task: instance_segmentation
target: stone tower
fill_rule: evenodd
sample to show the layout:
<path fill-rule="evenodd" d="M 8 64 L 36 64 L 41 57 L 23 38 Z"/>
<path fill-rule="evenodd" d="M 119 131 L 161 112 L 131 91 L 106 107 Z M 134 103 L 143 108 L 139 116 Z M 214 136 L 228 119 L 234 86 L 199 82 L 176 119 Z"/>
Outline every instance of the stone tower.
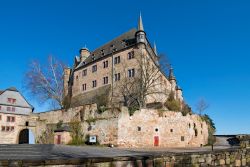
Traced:
<path fill-rule="evenodd" d="M 173 68 L 171 66 L 169 73 L 169 80 L 171 84 L 171 92 L 172 90 L 175 94 L 177 84 L 176 81 L 176 79 L 173 72 Z"/>
<path fill-rule="evenodd" d="M 64 85 L 63 84 L 64 87 L 63 92 L 63 96 L 66 97 L 67 96 L 69 92 L 68 93 L 69 89 L 68 87 L 69 85 L 69 80 L 71 71 L 72 70 L 68 67 L 64 69 L 64 83 L 63 81 Z"/>

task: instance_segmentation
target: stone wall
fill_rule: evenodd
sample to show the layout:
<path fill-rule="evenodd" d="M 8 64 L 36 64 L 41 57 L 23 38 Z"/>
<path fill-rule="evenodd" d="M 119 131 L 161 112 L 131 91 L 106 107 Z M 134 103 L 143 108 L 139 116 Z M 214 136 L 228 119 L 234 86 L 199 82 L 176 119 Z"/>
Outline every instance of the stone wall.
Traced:
<path fill-rule="evenodd" d="M 128 111 L 124 108 L 119 118 L 118 127 L 118 145 L 124 147 L 154 147 L 155 143 L 155 138 L 158 138 L 159 142 L 159 147 L 198 147 L 207 144 L 208 132 L 208 128 L 205 122 L 201 121 L 200 117 L 196 115 L 192 115 L 182 116 L 181 112 L 161 111 L 150 109 L 143 109 L 140 111 L 136 111 L 133 116 L 129 116 Z"/>
<path fill-rule="evenodd" d="M 169 153 L 154 155 L 149 155 L 125 157 L 120 157 L 118 156 L 113 158 L 111 157 L 101 158 L 97 157 L 95 158 L 91 158 L 87 156 L 85 158 L 65 159 L 59 159 L 27 160 L 0 160 L 0 166 L 6 167 L 10 166 L 17 167 L 23 166 L 24 167 L 28 166 L 53 167 L 74 167 L 78 166 L 85 167 L 175 167 L 198 167 L 221 166 L 239 167 L 242 166 L 250 166 L 250 149 L 231 149 L 229 150 L 223 150 L 202 152 L 180 153 Z"/>
<path fill-rule="evenodd" d="M 194 167 L 198 167 L 202 166 L 206 167 L 211 166 L 231 166 L 235 167 L 246 166 L 250 166 L 250 149 L 232 149 L 230 150 L 222 150 L 211 152 L 203 152 L 187 153 L 177 154 L 177 153 L 147 157 L 140 157 L 134 158 L 134 160 L 131 159 L 133 158 L 124 158 L 120 160 L 117 157 L 116 160 L 110 160 L 110 162 L 106 162 L 92 163 L 88 165 L 90 166 L 101 167 L 119 167 L 121 166 L 132 167 L 136 166 L 141 167 L 147 166 L 145 167 L 172 167 L 177 166 Z"/>
<path fill-rule="evenodd" d="M 207 144 L 208 132 L 207 124 L 201 120 L 199 116 L 193 115 L 182 116 L 180 112 L 163 111 L 152 109 L 142 109 L 141 111 L 137 111 L 131 116 L 129 115 L 129 111 L 124 107 L 119 110 L 107 110 L 101 113 L 97 111 L 97 105 L 87 105 L 80 107 L 72 108 L 66 111 L 62 111 L 60 110 L 42 113 L 38 113 L 40 122 L 36 126 L 38 137 L 46 127 L 46 125 L 51 124 L 55 125 L 61 120 L 65 123 L 69 123 L 74 117 L 81 121 L 82 131 L 85 135 L 96 135 L 97 139 L 100 144 L 112 144 L 121 147 L 152 147 L 156 146 L 156 137 L 158 141 L 157 147 L 199 147 Z"/>

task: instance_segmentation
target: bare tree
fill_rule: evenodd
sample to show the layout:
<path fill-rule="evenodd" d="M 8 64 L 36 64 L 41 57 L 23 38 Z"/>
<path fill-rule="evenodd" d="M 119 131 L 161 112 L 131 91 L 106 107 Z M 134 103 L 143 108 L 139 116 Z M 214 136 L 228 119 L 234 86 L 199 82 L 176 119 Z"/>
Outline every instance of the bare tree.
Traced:
<path fill-rule="evenodd" d="M 198 110 L 199 115 L 203 115 L 201 114 L 209 107 L 209 103 L 208 105 L 207 102 L 202 98 L 197 102 L 196 107 L 197 112 Z"/>
<path fill-rule="evenodd" d="M 32 61 L 30 65 L 29 70 L 26 72 L 24 82 L 24 86 L 29 93 L 36 99 L 41 103 L 50 102 L 51 102 L 53 108 L 59 107 L 63 107 L 63 76 L 64 64 L 51 56 L 48 57 L 48 62 L 45 66 L 41 66 L 39 62 L 37 61 Z"/>
<path fill-rule="evenodd" d="M 126 106 L 138 106 L 138 108 L 142 108 L 146 107 L 146 103 L 149 96 L 154 99 L 153 95 L 167 95 L 171 92 L 165 88 L 167 87 L 164 84 L 164 71 L 166 71 L 168 66 L 166 65 L 169 63 L 159 63 L 156 59 L 152 58 L 142 50 L 139 50 L 134 52 L 134 62 L 130 61 L 130 62 L 123 63 L 121 81 L 114 86 L 118 88 L 119 93 L 123 95 Z M 128 71 L 132 68 L 134 68 L 134 71 Z M 134 63 L 135 65 L 130 65 Z"/>

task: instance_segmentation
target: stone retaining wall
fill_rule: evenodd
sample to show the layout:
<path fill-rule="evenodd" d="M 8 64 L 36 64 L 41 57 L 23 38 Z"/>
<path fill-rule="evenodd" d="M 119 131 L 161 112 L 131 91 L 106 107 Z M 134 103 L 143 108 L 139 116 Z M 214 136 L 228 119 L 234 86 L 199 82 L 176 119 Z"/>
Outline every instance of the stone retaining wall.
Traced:
<path fill-rule="evenodd" d="M 44 167 L 42 166 L 51 167 L 176 167 L 196 167 L 219 166 L 250 166 L 250 148 L 246 149 L 238 149 L 222 150 L 211 152 L 182 153 L 169 153 L 162 155 L 163 154 L 155 155 L 150 155 L 139 157 L 132 157 L 100 158 L 87 158 L 75 159 L 53 160 L 30 160 L 32 161 L 27 160 L 23 161 L 21 160 L 17 160 L 13 161 L 13 160 L 0 161 L 0 166 L 24 167 L 33 166 L 37 166 Z"/>

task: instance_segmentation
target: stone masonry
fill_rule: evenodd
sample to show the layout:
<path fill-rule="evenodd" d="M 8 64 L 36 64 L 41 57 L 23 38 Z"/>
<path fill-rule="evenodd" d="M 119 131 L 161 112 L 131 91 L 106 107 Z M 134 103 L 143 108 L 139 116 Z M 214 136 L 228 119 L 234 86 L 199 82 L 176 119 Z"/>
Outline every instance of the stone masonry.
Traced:
<path fill-rule="evenodd" d="M 69 123 L 73 118 L 77 118 L 81 122 L 83 133 L 86 135 L 96 135 L 99 143 L 103 145 L 107 145 L 112 144 L 119 147 L 199 147 L 207 144 L 208 132 L 207 124 L 201 120 L 199 116 L 193 115 L 182 116 L 180 112 L 165 111 L 160 111 L 153 109 L 144 109 L 136 111 L 131 117 L 126 107 L 122 107 L 120 110 L 107 110 L 102 113 L 98 113 L 96 105 L 92 104 L 93 105 L 87 105 L 80 107 L 72 108 L 67 111 L 60 110 L 42 113 L 38 114 L 40 125 L 36 127 L 37 135 L 38 137 L 46 127 L 46 125 L 59 123 L 57 122 L 61 120 L 65 123 Z M 155 138 L 158 138 L 158 144 L 156 143 Z"/>

